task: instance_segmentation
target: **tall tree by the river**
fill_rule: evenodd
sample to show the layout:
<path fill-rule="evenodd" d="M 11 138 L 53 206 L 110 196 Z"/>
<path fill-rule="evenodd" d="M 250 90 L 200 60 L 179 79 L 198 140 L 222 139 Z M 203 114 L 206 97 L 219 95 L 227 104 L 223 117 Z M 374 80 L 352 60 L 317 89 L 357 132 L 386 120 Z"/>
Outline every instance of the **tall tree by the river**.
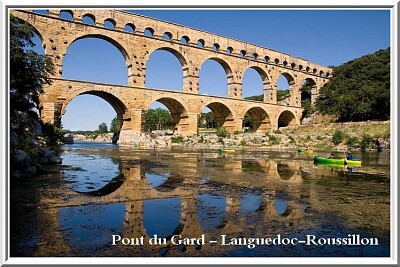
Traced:
<path fill-rule="evenodd" d="M 388 48 L 350 61 L 338 67 L 334 68 L 332 79 L 320 91 L 320 95 L 316 104 L 317 110 L 324 114 L 337 115 L 340 121 L 386 120 L 390 118 L 390 49 Z"/>
<path fill-rule="evenodd" d="M 53 64 L 50 58 L 38 54 L 31 49 L 34 45 L 32 39 L 34 36 L 33 28 L 27 24 L 24 24 L 14 17 L 10 15 L 10 42 L 9 47 L 10 61 L 10 71 L 9 76 L 10 86 L 9 90 L 10 106 L 10 160 L 12 168 L 22 169 L 21 161 L 25 163 L 28 159 L 36 165 L 41 163 L 40 158 L 43 158 L 43 153 L 48 153 L 41 142 L 37 137 L 40 135 L 46 141 L 46 145 L 54 144 L 56 141 L 53 125 L 41 125 L 37 111 L 39 107 L 39 95 L 42 91 L 42 85 L 49 82 L 49 75 L 53 73 Z M 21 169 L 21 174 L 25 171 Z"/>

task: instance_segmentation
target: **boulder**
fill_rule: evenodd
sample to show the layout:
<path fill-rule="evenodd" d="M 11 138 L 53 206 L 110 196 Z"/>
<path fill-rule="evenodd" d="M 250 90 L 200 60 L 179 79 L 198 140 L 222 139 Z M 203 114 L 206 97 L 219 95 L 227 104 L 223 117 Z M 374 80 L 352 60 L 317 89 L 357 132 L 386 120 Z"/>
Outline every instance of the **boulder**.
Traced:
<path fill-rule="evenodd" d="M 12 175 L 16 177 L 18 177 L 31 176 L 36 174 L 36 168 L 35 164 L 28 154 L 24 151 L 20 150 L 17 150 L 13 158 L 15 167 L 13 168 L 12 169 Z"/>
<path fill-rule="evenodd" d="M 61 158 L 58 156 L 56 152 L 47 148 L 43 148 L 41 151 L 39 161 L 40 164 L 61 164 L 62 162 Z"/>

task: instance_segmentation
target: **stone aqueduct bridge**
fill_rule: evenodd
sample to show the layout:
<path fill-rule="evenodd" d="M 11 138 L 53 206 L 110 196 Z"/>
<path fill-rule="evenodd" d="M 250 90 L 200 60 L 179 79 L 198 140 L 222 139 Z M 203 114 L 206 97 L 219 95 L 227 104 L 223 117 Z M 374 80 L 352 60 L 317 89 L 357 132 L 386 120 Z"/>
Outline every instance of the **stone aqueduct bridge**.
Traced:
<path fill-rule="evenodd" d="M 11 14 L 32 25 L 41 39 L 46 55 L 51 57 L 55 65 L 55 72 L 51 85 L 46 85 L 40 99 L 40 112 L 43 121 L 52 123 L 61 119 L 69 102 L 79 95 L 88 94 L 99 96 L 112 105 L 122 122 L 121 135 L 142 132 L 144 123 L 144 115 L 152 103 L 157 101 L 165 105 L 170 111 L 176 125 L 176 133 L 183 134 L 197 133 L 198 118 L 203 109 L 207 107 L 212 110 L 217 121 L 217 127 L 224 127 L 230 132 L 242 129 L 242 122 L 246 113 L 250 114 L 255 129 L 260 132 L 271 130 L 286 126 L 299 125 L 302 111 L 300 87 L 305 80 L 312 85 L 311 99 L 314 104 L 321 87 L 329 80 L 332 70 L 286 54 L 233 39 L 175 24 L 117 10 L 49 10 L 47 15 L 38 14 L 30 10 L 12 10 Z M 93 37 L 105 40 L 114 45 L 124 56 L 128 74 L 128 86 L 123 86 L 72 80 L 62 78 L 63 60 L 69 46 L 77 40 Z M 183 79 L 183 87 L 181 92 L 145 88 L 146 72 L 146 64 L 151 54 L 157 50 L 164 50 L 170 52 L 178 59 L 182 67 Z M 208 58 L 217 62 L 225 69 L 227 81 L 227 97 L 199 95 L 199 75 L 201 66 Z M 242 98 L 242 78 L 248 68 L 256 69 L 263 83 L 264 102 L 249 101 Z M 289 82 L 290 98 L 277 102 L 277 81 L 282 74 Z M 90 17 L 94 22 L 93 26 L 83 22 L 85 17 Z M 71 20 L 62 18 L 63 11 L 70 14 Z M 114 28 L 104 26 L 111 23 Z"/>

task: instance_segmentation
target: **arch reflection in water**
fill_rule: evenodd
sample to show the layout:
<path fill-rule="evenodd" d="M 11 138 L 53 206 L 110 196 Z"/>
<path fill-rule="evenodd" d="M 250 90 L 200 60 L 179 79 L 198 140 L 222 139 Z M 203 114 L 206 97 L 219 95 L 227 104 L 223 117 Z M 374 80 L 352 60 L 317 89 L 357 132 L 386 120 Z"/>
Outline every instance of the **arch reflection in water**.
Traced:
<path fill-rule="evenodd" d="M 63 165 L 67 167 L 64 171 L 64 179 L 69 182 L 74 191 L 85 193 L 98 190 L 108 184 L 116 177 L 120 175 L 119 167 L 115 160 L 97 155 L 69 154 L 62 155 Z"/>
<path fill-rule="evenodd" d="M 205 231 L 208 232 L 214 232 L 223 225 L 224 221 L 224 216 L 226 208 L 226 200 L 225 196 L 206 194 L 202 194 L 197 196 L 196 202 L 197 210 L 198 208 L 197 215 L 201 228 Z"/>
<path fill-rule="evenodd" d="M 59 211 L 59 224 L 62 232 L 70 247 L 80 250 L 94 251 L 110 245 L 110 236 L 114 234 L 122 233 L 123 229 L 123 223 L 125 215 L 125 203 L 116 203 L 118 204 L 97 205 L 99 204 L 81 206 L 60 208 Z"/>
<path fill-rule="evenodd" d="M 260 195 L 248 194 L 247 194 L 243 196 L 243 197 L 240 201 L 240 213 L 246 216 L 255 211 L 259 208 L 261 204 L 262 198 Z"/>
<path fill-rule="evenodd" d="M 158 237 L 168 237 L 172 235 L 179 226 L 179 221 L 181 213 L 180 202 L 180 198 L 170 198 L 166 199 L 148 200 L 144 202 L 143 212 L 144 218 L 144 225 L 148 236 L 158 235 Z"/>
<path fill-rule="evenodd" d="M 274 203 L 275 201 L 275 209 L 278 216 L 282 216 L 287 212 L 288 204 L 286 200 L 278 198 L 275 198 Z"/>
<path fill-rule="evenodd" d="M 154 173 L 145 173 L 145 176 L 149 184 L 154 188 L 155 188 L 165 183 L 168 179 L 169 173 L 158 174 Z"/>

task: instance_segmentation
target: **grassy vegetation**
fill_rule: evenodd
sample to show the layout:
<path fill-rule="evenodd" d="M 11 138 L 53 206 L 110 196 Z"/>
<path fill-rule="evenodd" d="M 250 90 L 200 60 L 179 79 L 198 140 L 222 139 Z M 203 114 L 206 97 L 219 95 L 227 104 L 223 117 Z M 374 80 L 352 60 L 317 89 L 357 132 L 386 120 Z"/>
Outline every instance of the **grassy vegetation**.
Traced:
<path fill-rule="evenodd" d="M 343 133 L 348 136 L 353 134 L 358 135 L 365 133 L 367 133 L 375 138 L 383 137 L 384 138 L 390 138 L 390 122 L 384 123 L 383 122 L 378 124 L 369 124 L 363 123 L 359 124 L 351 123 L 334 123 L 324 124 L 304 125 L 299 127 L 294 130 L 290 129 L 286 129 L 282 132 L 286 134 L 289 132 L 293 134 L 317 134 L 321 135 L 323 133 L 334 134 L 338 129 Z"/>

